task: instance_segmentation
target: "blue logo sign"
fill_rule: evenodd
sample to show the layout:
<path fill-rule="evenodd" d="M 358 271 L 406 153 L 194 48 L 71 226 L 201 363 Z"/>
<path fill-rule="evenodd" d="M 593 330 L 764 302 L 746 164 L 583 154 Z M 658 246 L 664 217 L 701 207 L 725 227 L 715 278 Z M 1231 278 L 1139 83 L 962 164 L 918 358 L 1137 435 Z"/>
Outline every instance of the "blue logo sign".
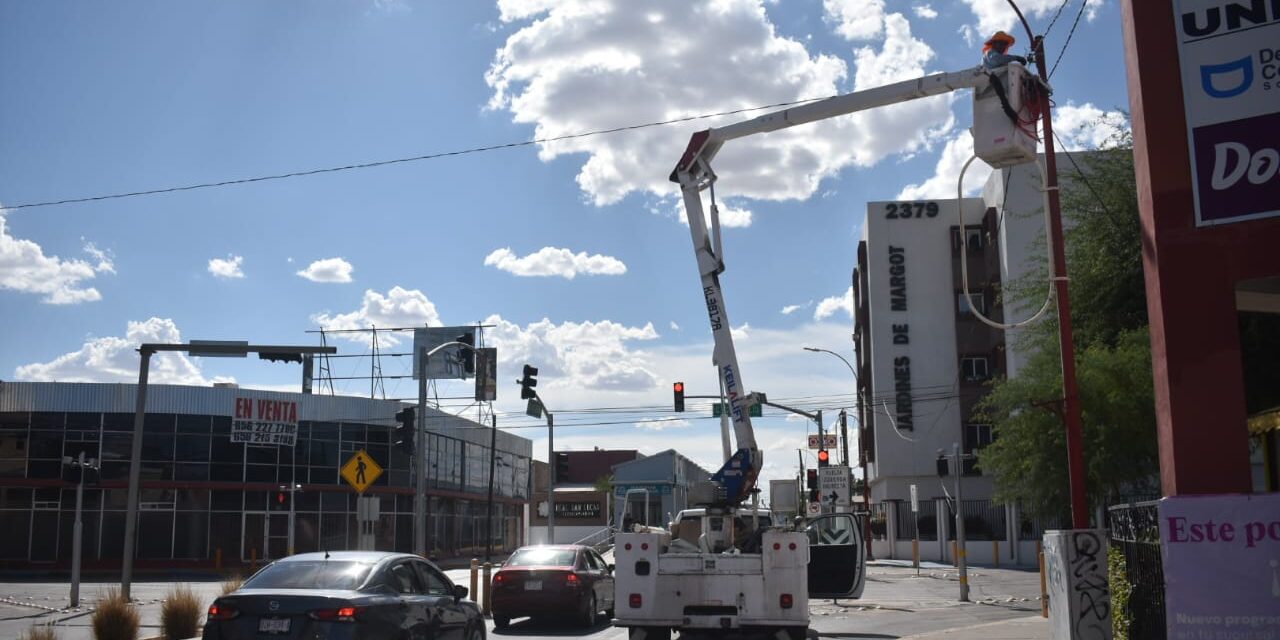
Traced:
<path fill-rule="evenodd" d="M 1200 72 L 1202 88 L 1209 96 L 1216 98 L 1229 98 L 1237 96 L 1245 92 L 1251 87 L 1253 80 L 1253 71 L 1251 56 L 1246 56 L 1237 60 L 1215 65 L 1201 65 Z M 1215 86 L 1214 81 L 1215 76 L 1232 73 L 1241 72 L 1241 79 L 1238 85 L 1225 89 L 1221 89 Z"/>

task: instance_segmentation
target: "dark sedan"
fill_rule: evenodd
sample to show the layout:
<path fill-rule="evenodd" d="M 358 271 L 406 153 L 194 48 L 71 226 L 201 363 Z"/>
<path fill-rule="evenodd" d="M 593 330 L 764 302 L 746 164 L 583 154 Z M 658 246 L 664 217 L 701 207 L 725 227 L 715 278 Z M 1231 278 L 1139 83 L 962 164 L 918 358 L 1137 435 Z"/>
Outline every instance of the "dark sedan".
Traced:
<path fill-rule="evenodd" d="M 276 561 L 249 578 L 236 592 L 217 598 L 209 608 L 203 639 L 214 640 L 325 638 L 331 640 L 384 639 L 443 640 L 485 640 L 485 624 L 477 604 L 465 599 L 467 588 L 455 585 L 436 566 L 415 555 L 381 552 L 342 552 L 300 554 Z"/>
<path fill-rule="evenodd" d="M 535 618 L 569 618 L 589 627 L 596 625 L 600 611 L 610 618 L 614 615 L 614 588 L 613 569 L 590 547 L 578 545 L 540 545 L 518 548 L 492 578 L 492 610 L 495 628 L 506 628 L 512 618 L 527 616 Z"/>

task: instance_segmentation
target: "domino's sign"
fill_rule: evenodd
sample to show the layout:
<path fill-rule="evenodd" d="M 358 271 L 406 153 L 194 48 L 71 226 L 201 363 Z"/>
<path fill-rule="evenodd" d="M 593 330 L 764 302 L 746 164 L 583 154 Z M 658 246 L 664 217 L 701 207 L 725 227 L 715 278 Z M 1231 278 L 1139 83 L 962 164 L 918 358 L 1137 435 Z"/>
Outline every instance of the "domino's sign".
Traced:
<path fill-rule="evenodd" d="M 1280 2 L 1269 0 L 1173 0 L 1182 85 L 1192 169 L 1194 200 L 1197 226 L 1208 226 L 1280 215 Z"/>

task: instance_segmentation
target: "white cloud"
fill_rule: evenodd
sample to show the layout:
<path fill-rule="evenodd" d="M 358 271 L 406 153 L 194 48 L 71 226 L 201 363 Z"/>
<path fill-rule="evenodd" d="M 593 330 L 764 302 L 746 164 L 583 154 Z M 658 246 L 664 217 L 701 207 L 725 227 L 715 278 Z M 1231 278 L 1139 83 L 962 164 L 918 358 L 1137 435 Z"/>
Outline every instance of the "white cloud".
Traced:
<path fill-rule="evenodd" d="M 814 317 L 815 320 L 823 320 L 830 317 L 840 311 L 843 311 L 848 317 L 853 318 L 853 290 L 851 285 L 846 292 L 841 296 L 834 296 L 825 298 L 819 302 L 815 310 Z"/>
<path fill-rule="evenodd" d="M 313 261 L 304 269 L 296 272 L 297 275 L 313 282 L 330 283 L 347 283 L 352 282 L 353 264 L 340 257 L 336 257 Z"/>
<path fill-rule="evenodd" d="M 67 259 L 45 255 L 41 246 L 30 240 L 16 238 L 9 234 L 5 213 L 0 210 L 0 289 L 43 295 L 42 302 L 50 304 L 74 304 L 101 300 L 102 296 L 96 288 L 85 286 L 86 281 L 91 280 L 99 273 L 115 273 L 110 254 L 98 249 L 92 242 L 84 242 L 82 249 L 96 264 L 81 259 Z"/>
<path fill-rule="evenodd" d="M 573 280 L 578 274 L 591 275 L 623 275 L 628 270 L 623 262 L 614 257 L 598 254 L 589 255 L 585 252 L 573 253 L 570 249 L 545 247 L 538 251 L 520 258 L 509 248 L 496 249 L 484 259 L 484 264 L 520 276 L 557 276 Z"/>
<path fill-rule="evenodd" d="M 1017 46 L 1025 47 L 1029 46 L 1020 24 L 1017 24 L 1017 17 L 1007 0 L 963 0 L 970 8 L 978 20 L 977 29 L 983 40 L 999 29 L 1009 31 L 1018 39 Z M 1061 0 L 1022 0 L 1017 4 L 1026 17 L 1035 24 L 1034 18 L 1047 18 L 1063 4 Z M 1074 11 L 1078 9 L 1073 1 L 1070 8 L 1064 9 L 1057 25 L 1067 29 L 1074 18 Z M 1105 4 L 1105 0 L 1087 3 L 1084 17 L 1091 22 L 1096 17 L 1099 7 Z M 1012 31 L 1017 26 L 1016 32 Z"/>
<path fill-rule="evenodd" d="M 355 311 L 339 314 L 321 313 L 311 316 L 312 322 L 327 330 L 367 329 L 374 326 L 383 328 L 429 326 L 443 326 L 434 304 L 419 290 L 408 290 L 396 285 L 384 295 L 371 289 L 365 291 L 361 307 Z M 351 341 L 369 344 L 369 335 L 364 333 L 337 334 Z M 393 333 L 379 335 L 379 345 L 386 346 L 398 344 L 400 340 Z"/>
<path fill-rule="evenodd" d="M 779 35 L 759 0 L 665 0 L 640 3 L 617 0 L 566 1 L 560 2 L 502 2 L 501 18 L 517 27 L 495 56 L 485 79 L 493 90 L 489 108 L 508 111 L 515 122 L 534 126 L 534 137 L 545 138 L 638 122 L 653 121 L 836 94 L 849 89 L 847 64 L 835 56 L 810 53 L 802 42 Z M 715 160 L 723 197 L 782 200 L 806 198 L 815 193 L 822 179 L 850 166 L 871 166 L 888 156 L 928 147 L 932 134 L 950 123 L 950 98 L 940 97 L 734 141 Z M 572 154 L 586 154 L 576 180 L 586 196 L 597 205 L 613 204 L 634 191 L 672 198 L 676 191 L 666 178 L 692 130 L 737 121 L 747 117 L 741 114 L 675 127 L 660 127 L 541 144 L 538 154 L 545 161 Z M 853 88 L 861 89 L 922 74 L 935 53 L 923 42 L 911 36 L 909 21 L 898 13 L 884 17 L 884 44 L 859 50 Z M 690 83 L 690 60 L 728 61 Z M 699 25 L 697 30 L 672 28 L 674 20 Z"/>
<path fill-rule="evenodd" d="M 813 301 L 811 300 L 802 304 L 793 304 L 784 306 L 780 311 L 783 315 L 790 315 L 799 310 L 808 308 L 813 305 Z"/>
<path fill-rule="evenodd" d="M 925 19 L 934 19 L 938 17 L 939 13 L 928 4 L 924 4 L 922 5 L 915 5 L 912 9 L 914 14 L 918 17 Z"/>
<path fill-rule="evenodd" d="M 1074 151 L 1099 148 L 1109 142 L 1115 142 L 1117 138 L 1129 129 L 1130 125 L 1128 119 L 1124 113 L 1118 110 L 1104 111 L 1089 103 L 1078 105 L 1069 101 L 1065 106 L 1057 108 L 1053 115 L 1053 128 L 1056 135 L 1067 148 L 1058 150 Z"/>
<path fill-rule="evenodd" d="M 244 259 L 242 256 L 228 255 L 227 259 L 215 258 L 209 260 L 207 268 L 208 272 L 216 277 L 224 279 L 239 279 L 245 277 L 242 267 Z"/>
<path fill-rule="evenodd" d="M 921 183 L 908 185 L 899 192 L 896 198 L 908 200 L 933 199 L 954 199 L 957 194 L 957 184 L 960 172 L 964 164 L 973 154 L 973 142 L 971 134 L 967 131 L 960 131 L 945 144 L 936 165 L 934 175 Z M 972 162 L 965 174 L 965 194 L 969 195 L 981 189 L 993 169 L 979 158 Z"/>
<path fill-rule="evenodd" d="M 744 323 L 738 327 L 730 327 L 732 337 L 736 340 L 746 340 L 750 338 L 750 332 L 751 328 L 749 323 Z"/>
<path fill-rule="evenodd" d="M 635 423 L 635 427 L 639 429 L 654 431 L 662 431 L 668 429 L 688 429 L 691 425 L 689 420 L 674 418 L 646 418 Z"/>
<path fill-rule="evenodd" d="M 883 0 L 823 0 L 824 20 L 834 24 L 836 33 L 847 40 L 854 41 L 872 39 L 879 35 L 883 28 L 885 4 Z"/>
<path fill-rule="evenodd" d="M 681 329 L 679 325 L 674 321 L 670 321 L 669 326 L 671 330 L 676 331 L 680 331 Z"/>
<path fill-rule="evenodd" d="M 87 339 L 80 349 L 61 355 L 48 362 L 23 365 L 16 368 L 15 377 L 20 380 L 34 381 L 87 382 L 136 382 L 139 371 L 139 356 L 136 350 L 141 343 L 183 343 L 180 331 L 172 319 L 153 317 L 143 322 L 129 321 L 124 338 L 113 336 Z M 149 373 L 149 383 L 207 386 L 213 382 L 234 381 L 226 377 L 205 378 L 196 364 L 184 354 L 161 352 L 152 357 Z"/>
<path fill-rule="evenodd" d="M 629 327 L 609 320 L 555 323 L 547 319 L 521 326 L 495 315 L 485 319 L 483 325 L 495 325 L 485 331 L 486 344 L 497 347 L 503 363 L 515 364 L 532 363 L 539 368 L 540 382 L 564 388 L 621 391 L 646 391 L 656 386 L 658 379 L 652 371 L 648 355 L 629 346 L 632 342 L 656 340 L 659 336 L 651 323 L 638 327 Z M 539 384 L 540 392 L 548 388 Z"/>

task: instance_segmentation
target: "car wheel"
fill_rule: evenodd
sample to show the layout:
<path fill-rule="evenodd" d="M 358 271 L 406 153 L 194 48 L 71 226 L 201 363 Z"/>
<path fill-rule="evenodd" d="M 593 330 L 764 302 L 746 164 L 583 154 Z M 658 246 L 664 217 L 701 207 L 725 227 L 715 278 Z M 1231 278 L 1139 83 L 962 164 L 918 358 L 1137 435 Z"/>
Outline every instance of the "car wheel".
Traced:
<path fill-rule="evenodd" d="M 483 623 L 477 623 L 470 629 L 466 636 L 466 640 L 485 640 L 485 633 Z"/>
<path fill-rule="evenodd" d="M 510 625 L 510 618 L 506 616 L 502 616 L 495 615 L 493 618 L 495 629 L 502 630 L 507 629 Z"/>
<path fill-rule="evenodd" d="M 586 609 L 582 618 L 582 622 L 584 626 L 589 628 L 595 626 L 597 618 L 596 618 L 598 610 L 597 603 L 594 593 L 590 593 L 588 597 Z"/>

